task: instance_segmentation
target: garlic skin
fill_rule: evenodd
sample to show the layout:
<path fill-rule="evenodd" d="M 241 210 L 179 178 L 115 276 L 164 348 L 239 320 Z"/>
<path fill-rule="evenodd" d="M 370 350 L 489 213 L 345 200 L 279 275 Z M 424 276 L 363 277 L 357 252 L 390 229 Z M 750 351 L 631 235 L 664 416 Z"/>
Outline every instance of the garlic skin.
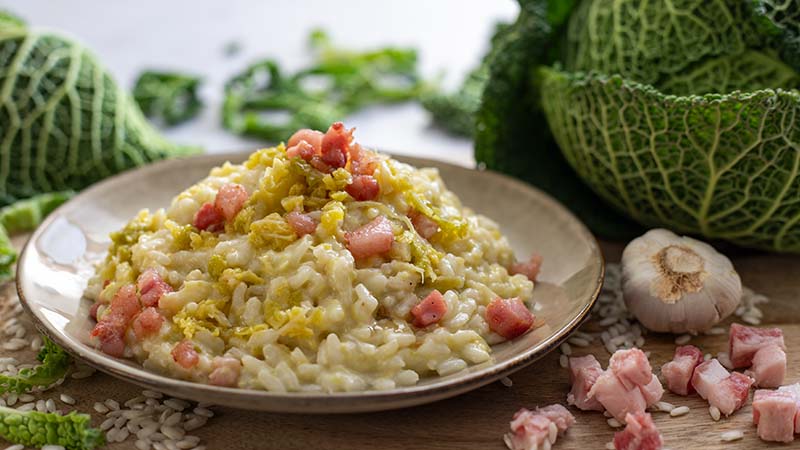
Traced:
<path fill-rule="evenodd" d="M 629 311 L 647 328 L 655 332 L 690 333 L 696 334 L 708 330 L 735 311 L 740 302 L 742 294 L 741 280 L 730 260 L 706 243 L 687 237 L 681 237 L 666 229 L 654 229 L 628 243 L 622 255 L 622 287 L 624 300 Z"/>

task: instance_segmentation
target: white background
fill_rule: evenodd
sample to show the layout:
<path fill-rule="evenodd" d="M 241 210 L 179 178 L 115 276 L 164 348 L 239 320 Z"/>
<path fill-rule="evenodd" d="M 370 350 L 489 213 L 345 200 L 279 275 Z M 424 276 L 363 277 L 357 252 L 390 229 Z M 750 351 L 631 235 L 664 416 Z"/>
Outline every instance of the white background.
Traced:
<path fill-rule="evenodd" d="M 20 15 L 32 25 L 66 31 L 86 44 L 110 70 L 124 87 L 130 88 L 139 72 L 147 68 L 183 70 L 202 75 L 205 81 L 201 93 L 207 105 L 200 118 L 165 132 L 173 140 L 203 146 L 210 152 L 248 150 L 265 143 L 241 139 L 225 131 L 220 124 L 219 110 L 224 82 L 254 60 L 265 57 L 275 58 L 288 70 L 298 69 L 308 62 L 307 37 L 310 30 L 319 26 L 329 32 L 335 44 L 350 48 L 369 48 L 388 44 L 418 48 L 422 75 L 432 78 L 444 74 L 445 86 L 455 87 L 486 50 L 491 31 L 498 20 L 510 21 L 516 16 L 517 6 L 513 0 L 339 0 L 333 1 L 311 0 L 280 1 L 232 0 L 175 1 L 161 0 L 0 0 L 0 6 Z M 472 166 L 472 143 L 466 139 L 453 137 L 430 127 L 428 114 L 416 102 L 403 105 L 369 108 L 347 119 L 346 126 L 357 126 L 356 137 L 360 142 L 394 152 L 437 158 Z M 229 42 L 238 42 L 242 49 L 235 57 L 225 56 L 224 49 Z"/>

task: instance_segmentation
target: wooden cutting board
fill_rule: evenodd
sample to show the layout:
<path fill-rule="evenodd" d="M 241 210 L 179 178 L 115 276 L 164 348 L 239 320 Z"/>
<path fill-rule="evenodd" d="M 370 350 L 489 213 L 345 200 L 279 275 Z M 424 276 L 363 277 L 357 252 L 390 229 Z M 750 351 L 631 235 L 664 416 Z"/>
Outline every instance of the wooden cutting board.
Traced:
<path fill-rule="evenodd" d="M 569 387 L 567 371 L 559 366 L 557 351 L 512 376 L 513 384 L 510 388 L 496 383 L 452 399 L 404 410 L 356 415 L 325 416 L 313 415 L 284 415 L 215 408 L 216 416 L 204 427 L 194 433 L 202 438 L 207 449 L 354 450 L 369 449 L 392 450 L 421 449 L 500 450 L 505 448 L 502 437 L 514 412 L 521 407 L 532 408 L 558 402 L 563 403 Z M 765 325 L 781 326 L 785 332 L 788 349 L 789 368 L 786 383 L 800 381 L 800 257 L 794 256 L 739 251 L 732 258 L 746 286 L 769 297 L 771 301 L 762 307 Z M 654 418 L 665 439 L 665 446 L 672 449 L 747 449 L 779 447 L 774 444 L 764 444 L 756 437 L 749 405 L 728 418 L 714 423 L 708 413 L 708 404 L 697 396 L 681 397 L 666 392 L 663 401 L 692 408 L 688 415 L 672 419 L 665 413 L 654 413 Z M 97 425 L 101 417 L 92 410 L 93 403 L 110 397 L 122 402 L 138 395 L 141 389 L 98 373 L 85 380 L 68 380 L 59 388 L 43 394 L 45 398 L 56 398 L 64 392 L 79 400 L 75 409 L 94 414 Z M 578 422 L 553 448 L 568 450 L 602 449 L 612 439 L 614 430 L 608 426 L 603 414 L 574 411 Z M 649 334 L 644 349 L 651 352 L 651 362 L 655 368 L 672 358 L 675 336 Z M 708 354 L 727 350 L 727 335 L 697 337 L 691 341 Z M 603 250 L 608 261 L 618 261 L 622 248 L 619 244 L 603 243 Z M 573 350 L 577 356 L 592 351 L 605 366 L 609 355 L 601 346 Z M 746 436 L 738 442 L 726 443 L 719 440 L 722 432 L 742 429 Z M 17 300 L 12 286 L 6 285 L 0 292 L 0 304 L 10 305 Z M 30 350 L 11 352 L 0 350 L 0 356 L 14 356 L 21 360 L 32 360 L 34 356 Z M 108 446 L 113 449 L 132 449 L 134 441 Z M 0 317 L 9 314 L 0 306 Z"/>

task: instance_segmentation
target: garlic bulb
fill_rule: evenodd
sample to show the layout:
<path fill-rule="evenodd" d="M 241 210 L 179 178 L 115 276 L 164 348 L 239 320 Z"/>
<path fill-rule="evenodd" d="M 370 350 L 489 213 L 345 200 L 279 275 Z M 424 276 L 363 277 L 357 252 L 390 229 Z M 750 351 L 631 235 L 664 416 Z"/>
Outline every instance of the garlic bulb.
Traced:
<path fill-rule="evenodd" d="M 622 285 L 624 300 L 629 311 L 648 329 L 659 332 L 686 333 L 697 333 L 709 329 L 735 311 L 740 301 L 742 293 L 741 280 L 729 259 L 707 244 L 688 237 L 681 237 L 665 229 L 654 229 L 628 243 L 622 255 Z"/>

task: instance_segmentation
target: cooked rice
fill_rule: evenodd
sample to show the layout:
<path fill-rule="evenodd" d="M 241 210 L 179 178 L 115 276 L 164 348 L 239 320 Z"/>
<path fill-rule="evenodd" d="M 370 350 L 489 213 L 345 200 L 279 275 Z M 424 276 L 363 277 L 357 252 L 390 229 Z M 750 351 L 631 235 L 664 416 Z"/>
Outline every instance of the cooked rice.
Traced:
<path fill-rule="evenodd" d="M 461 206 L 457 197 L 447 189 L 435 169 L 417 169 L 381 155 L 375 176 L 380 186 L 380 201 L 355 201 L 342 191 L 349 175 L 338 170 L 324 177 L 312 175 L 304 161 L 287 159 L 283 146 L 257 151 L 242 165 L 227 164 L 212 170 L 210 176 L 178 195 L 167 210 L 143 211 L 115 236 L 109 255 L 89 282 L 86 297 L 106 303 L 121 286 L 133 282 L 141 271 L 154 268 L 176 291 L 163 296 L 160 305 L 169 317 L 157 335 L 137 342 L 128 332 L 128 352 L 146 368 L 173 377 L 207 383 L 214 357 L 224 355 L 240 359 L 243 367 L 238 387 L 274 391 L 353 391 L 414 385 L 423 377 L 452 374 L 491 359 L 491 346 L 504 340 L 490 330 L 484 318 L 485 307 L 497 297 L 517 297 L 530 304 L 534 284 L 523 275 L 509 275 L 507 269 L 515 260 L 511 247 L 494 222 Z M 200 232 L 190 226 L 196 211 L 206 202 L 212 202 L 220 186 L 237 182 L 252 194 L 244 210 L 219 234 Z M 391 220 L 396 241 L 387 255 L 356 262 L 343 243 L 345 234 L 380 215 Z M 448 308 L 445 316 L 437 325 L 419 330 L 409 323 L 409 310 L 435 288 L 442 292 Z M 436 212 L 441 231 L 427 242 L 416 234 L 405 213 L 422 202 Z M 280 215 L 300 206 L 321 221 L 315 233 L 298 239 Z M 188 370 L 178 365 L 170 355 L 174 346 L 184 338 L 191 339 L 200 355 L 200 363 Z M 262 235 L 251 230 L 259 222 Z"/>

